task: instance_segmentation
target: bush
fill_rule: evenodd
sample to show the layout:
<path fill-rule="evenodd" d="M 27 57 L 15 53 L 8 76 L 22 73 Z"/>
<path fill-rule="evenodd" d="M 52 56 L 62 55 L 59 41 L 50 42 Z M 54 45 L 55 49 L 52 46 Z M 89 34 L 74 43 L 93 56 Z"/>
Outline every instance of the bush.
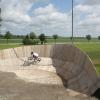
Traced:
<path fill-rule="evenodd" d="M 24 45 L 36 45 L 40 42 L 37 40 L 33 40 L 24 38 L 23 41 L 22 41 Z"/>
<path fill-rule="evenodd" d="M 36 45 L 40 44 L 39 43 L 39 41 L 37 40 L 33 40 L 33 44 Z"/>

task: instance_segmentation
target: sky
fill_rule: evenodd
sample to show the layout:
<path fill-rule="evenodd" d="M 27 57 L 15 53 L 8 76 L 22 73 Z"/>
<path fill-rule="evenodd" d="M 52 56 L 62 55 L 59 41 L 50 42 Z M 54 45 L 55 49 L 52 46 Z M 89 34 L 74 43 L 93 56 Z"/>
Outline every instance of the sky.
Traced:
<path fill-rule="evenodd" d="M 47 35 L 52 36 L 53 34 L 57 34 L 60 36 L 71 36 L 72 30 L 72 12 L 71 14 L 72 8 L 72 0 L 1 0 L 0 3 L 1 11 L 2 9 L 1 15 L 2 19 L 3 19 L 1 28 L 0 30 L 3 35 L 6 31 L 10 31 L 11 33 L 20 35 L 20 34 L 24 35 L 25 34 L 29 34 L 30 32 L 34 32 L 38 35 L 42 33 L 44 33 Z M 73 0 L 74 2 L 74 36 L 81 37 L 85 36 L 88 34 L 92 35 L 92 37 L 95 37 L 100 36 L 100 0 Z"/>

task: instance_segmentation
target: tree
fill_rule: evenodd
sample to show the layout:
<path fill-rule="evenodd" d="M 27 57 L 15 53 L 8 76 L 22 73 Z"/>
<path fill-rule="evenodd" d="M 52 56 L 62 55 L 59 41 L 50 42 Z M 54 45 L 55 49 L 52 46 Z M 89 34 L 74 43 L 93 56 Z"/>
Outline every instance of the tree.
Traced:
<path fill-rule="evenodd" d="M 1 16 L 1 7 L 0 9 L 0 28 L 1 26 L 2 19 Z"/>
<path fill-rule="evenodd" d="M 1 34 L 1 29 L 2 23 L 1 12 L 1 7 L 0 10 L 0 32 Z"/>
<path fill-rule="evenodd" d="M 33 32 L 31 32 L 30 35 L 30 39 L 35 39 L 36 38 L 36 34 Z"/>
<path fill-rule="evenodd" d="M 72 37 L 70 37 L 70 40 L 72 40 Z"/>
<path fill-rule="evenodd" d="M 22 42 L 23 42 L 24 45 L 29 45 L 30 44 L 30 40 L 29 35 L 26 35 Z"/>
<path fill-rule="evenodd" d="M 8 39 L 11 39 L 12 35 L 9 31 L 7 31 L 4 37 L 6 40 L 7 38 L 7 42 L 8 44 Z"/>
<path fill-rule="evenodd" d="M 29 35 L 26 35 L 22 42 L 23 42 L 24 45 L 36 45 L 40 42 L 38 40 L 34 40 L 34 41 L 29 38 Z"/>
<path fill-rule="evenodd" d="M 25 39 L 30 39 L 28 34 L 27 36 L 26 34 Z"/>
<path fill-rule="evenodd" d="M 0 18 L 0 26 L 1 28 L 1 24 L 2 20 L 0 16 Z"/>
<path fill-rule="evenodd" d="M 88 42 L 91 40 L 91 35 L 86 35 L 86 40 L 87 38 Z"/>
<path fill-rule="evenodd" d="M 56 40 L 58 37 L 58 35 L 56 34 L 54 34 L 53 37 L 55 41 L 55 45 L 56 44 Z"/>
<path fill-rule="evenodd" d="M 46 40 L 45 35 L 46 34 L 40 34 L 39 38 L 41 42 L 41 44 L 44 44 Z"/>
<path fill-rule="evenodd" d="M 0 36 L 0 38 L 3 38 L 4 37 L 1 33 Z"/>
<path fill-rule="evenodd" d="M 100 36 L 98 36 L 98 40 L 100 40 Z"/>

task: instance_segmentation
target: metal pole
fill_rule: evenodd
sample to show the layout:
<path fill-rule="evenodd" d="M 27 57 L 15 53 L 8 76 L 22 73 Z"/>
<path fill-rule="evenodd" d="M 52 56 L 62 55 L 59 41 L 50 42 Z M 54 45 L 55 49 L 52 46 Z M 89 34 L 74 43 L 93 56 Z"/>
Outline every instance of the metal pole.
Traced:
<path fill-rule="evenodd" d="M 73 26 L 73 0 L 72 1 L 72 45 L 74 43 L 74 39 L 73 34 L 74 33 Z"/>

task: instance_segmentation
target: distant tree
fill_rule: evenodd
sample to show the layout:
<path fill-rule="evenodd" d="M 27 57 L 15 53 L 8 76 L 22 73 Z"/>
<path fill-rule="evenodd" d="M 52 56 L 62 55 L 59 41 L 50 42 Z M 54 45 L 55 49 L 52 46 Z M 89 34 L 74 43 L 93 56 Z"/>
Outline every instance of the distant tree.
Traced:
<path fill-rule="evenodd" d="M 20 35 L 21 40 L 22 39 L 25 38 L 25 35 Z"/>
<path fill-rule="evenodd" d="M 87 38 L 88 42 L 91 40 L 91 35 L 86 35 L 86 40 Z"/>
<path fill-rule="evenodd" d="M 56 45 L 56 40 L 58 37 L 57 33 L 56 35 L 55 33 L 53 36 L 54 41 L 55 39 L 55 43 Z"/>
<path fill-rule="evenodd" d="M 20 38 L 20 35 L 16 35 L 16 38 Z"/>
<path fill-rule="evenodd" d="M 3 38 L 4 37 L 1 33 L 0 36 L 0 38 Z"/>
<path fill-rule="evenodd" d="M 1 16 L 1 7 L 0 9 L 0 28 L 1 26 L 2 19 Z"/>
<path fill-rule="evenodd" d="M 0 9 L 0 29 L 1 29 L 2 23 L 1 12 L 1 7 Z M 1 30 L 0 31 L 1 34 Z"/>
<path fill-rule="evenodd" d="M 0 16 L 0 18 L 0 26 L 1 28 L 1 24 L 2 20 Z"/>
<path fill-rule="evenodd" d="M 14 36 L 13 34 L 13 39 L 21 39 L 25 38 L 25 35 L 19 35 L 15 34 Z"/>
<path fill-rule="evenodd" d="M 36 38 L 36 34 L 33 32 L 31 32 L 30 35 L 30 39 L 35 39 Z"/>
<path fill-rule="evenodd" d="M 76 38 L 77 39 L 78 38 L 74 37 L 72 37 L 71 35 L 70 40 L 74 42 Z"/>
<path fill-rule="evenodd" d="M 26 35 L 24 39 L 23 37 L 23 41 L 22 41 L 24 45 L 29 45 L 31 41 L 29 37 L 29 35 Z"/>
<path fill-rule="evenodd" d="M 8 39 L 11 39 L 12 35 L 10 32 L 11 31 L 7 31 L 4 37 L 6 40 L 7 38 L 7 42 L 8 44 Z"/>
<path fill-rule="evenodd" d="M 26 34 L 25 39 L 30 39 L 28 34 L 27 36 Z"/>
<path fill-rule="evenodd" d="M 100 40 L 100 36 L 98 36 L 98 40 Z"/>
<path fill-rule="evenodd" d="M 72 37 L 70 37 L 70 40 L 72 40 Z"/>
<path fill-rule="evenodd" d="M 45 35 L 46 34 L 41 34 L 40 33 L 39 38 L 41 42 L 41 44 L 44 44 L 46 40 Z"/>

